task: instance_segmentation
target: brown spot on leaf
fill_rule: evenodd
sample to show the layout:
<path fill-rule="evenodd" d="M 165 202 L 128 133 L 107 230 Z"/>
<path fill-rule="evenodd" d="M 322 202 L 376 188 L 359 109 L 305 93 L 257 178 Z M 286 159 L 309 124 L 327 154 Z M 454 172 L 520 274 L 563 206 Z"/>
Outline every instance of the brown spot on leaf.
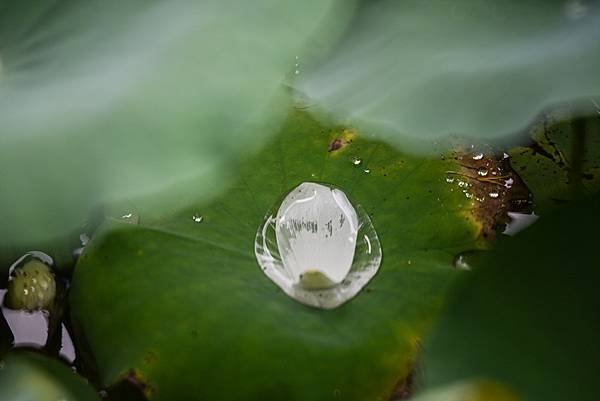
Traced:
<path fill-rule="evenodd" d="M 134 388 L 138 390 L 146 399 L 150 399 L 156 393 L 156 389 L 148 383 L 141 373 L 138 369 L 129 369 L 122 377 L 121 381 Z"/>
<path fill-rule="evenodd" d="M 390 398 L 390 401 L 399 401 L 406 400 L 410 399 L 417 389 L 417 382 L 416 378 L 417 374 L 417 365 L 415 361 L 416 356 L 415 354 L 408 364 L 408 374 L 399 381 L 394 390 Z M 422 351 L 422 347 L 420 342 L 417 338 L 414 341 L 414 350 L 416 354 Z"/>
<path fill-rule="evenodd" d="M 336 151 L 337 150 L 341 149 L 344 145 L 344 144 L 343 140 L 339 138 L 335 138 L 329 145 L 328 148 L 328 152 Z"/>
<path fill-rule="evenodd" d="M 471 213 L 481 227 L 481 237 L 485 240 L 492 240 L 500 229 L 504 228 L 509 221 L 508 212 L 531 213 L 533 210 L 532 193 L 510 164 L 510 160 L 505 153 L 488 148 L 483 152 L 459 152 L 457 160 L 461 166 L 460 171 L 452 171 L 448 172 L 449 181 L 456 181 L 464 194 L 471 202 Z"/>
<path fill-rule="evenodd" d="M 415 377 L 414 369 L 411 370 L 406 378 L 398 384 L 393 393 L 389 401 L 397 401 L 406 400 L 410 398 L 414 394 L 416 385 L 415 382 Z"/>
<path fill-rule="evenodd" d="M 338 151 L 342 150 L 346 147 L 353 142 L 357 135 L 356 131 L 352 129 L 347 128 L 343 128 L 335 134 L 335 137 L 331 141 L 328 146 L 328 152 L 336 154 Z"/>

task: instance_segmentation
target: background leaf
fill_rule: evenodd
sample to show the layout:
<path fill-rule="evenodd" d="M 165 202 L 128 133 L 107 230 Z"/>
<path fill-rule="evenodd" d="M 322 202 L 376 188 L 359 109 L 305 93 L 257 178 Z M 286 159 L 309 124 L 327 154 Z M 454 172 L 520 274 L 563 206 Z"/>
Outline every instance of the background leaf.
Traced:
<path fill-rule="evenodd" d="M 542 214 L 562 205 L 577 196 L 573 173 L 574 166 L 573 153 L 575 139 L 574 126 L 577 122 L 569 118 L 569 113 L 566 109 L 546 114 L 534 124 L 530 132 L 533 142 L 530 146 L 516 147 L 510 151 L 512 165 L 534 194 L 535 209 L 537 214 Z M 583 124 L 584 135 L 582 139 L 583 144 L 582 155 L 581 178 L 582 192 L 589 195 L 597 192 L 600 188 L 600 116 L 596 115 L 578 121 Z"/>

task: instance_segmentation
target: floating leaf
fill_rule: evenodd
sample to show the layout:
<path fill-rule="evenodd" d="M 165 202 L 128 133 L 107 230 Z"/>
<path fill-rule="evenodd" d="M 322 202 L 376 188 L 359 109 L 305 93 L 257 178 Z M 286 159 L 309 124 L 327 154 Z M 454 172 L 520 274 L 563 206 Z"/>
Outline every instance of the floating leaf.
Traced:
<path fill-rule="evenodd" d="M 141 217 L 139 226 L 116 221 L 106 224 L 92 239 L 75 269 L 70 296 L 72 314 L 80 339 L 85 337 L 96 362 L 102 384 L 112 385 L 133 372 L 151 400 L 185 399 L 192 396 L 213 400 L 255 400 L 274 399 L 297 400 L 369 400 L 389 398 L 397 384 L 407 376 L 421 337 L 442 304 L 446 290 L 457 273 L 451 264 L 457 252 L 480 247 L 480 226 L 473 217 L 471 201 L 445 181 L 445 171 L 459 168 L 454 158 L 417 158 L 349 129 L 324 127 L 297 110 L 291 114 L 282 132 L 259 153 L 249 154 L 236 166 L 237 176 L 234 184 L 214 202 L 202 202 L 180 213 Z M 310 308 L 290 298 L 262 273 L 254 252 L 255 234 L 269 212 L 294 188 L 307 181 L 322 182 L 341 188 L 355 206 L 360 205 L 369 215 L 381 242 L 383 257 L 379 271 L 354 299 L 333 310 Z"/>

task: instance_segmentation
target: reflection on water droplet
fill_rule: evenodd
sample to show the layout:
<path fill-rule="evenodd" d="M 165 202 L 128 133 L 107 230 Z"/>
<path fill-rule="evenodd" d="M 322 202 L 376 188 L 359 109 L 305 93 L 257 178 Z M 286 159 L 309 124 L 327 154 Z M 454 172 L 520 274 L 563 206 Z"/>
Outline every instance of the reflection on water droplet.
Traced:
<path fill-rule="evenodd" d="M 294 73 L 296 75 L 297 75 L 301 72 L 299 70 L 295 70 Z"/>
<path fill-rule="evenodd" d="M 505 152 L 503 152 L 503 159 L 507 159 L 511 156 Z"/>
<path fill-rule="evenodd" d="M 203 216 L 198 214 L 194 214 L 192 217 L 192 220 L 196 223 L 201 223 L 203 220 Z"/>
<path fill-rule="evenodd" d="M 475 155 L 472 158 L 475 160 L 481 160 L 483 157 L 484 156 L 483 153 L 479 153 Z"/>
<path fill-rule="evenodd" d="M 352 157 L 351 160 L 352 164 L 355 165 L 359 165 L 363 162 L 362 161 L 360 158 L 356 157 Z"/>
<path fill-rule="evenodd" d="M 504 187 L 505 185 L 505 187 L 510 189 L 514 183 L 514 180 L 512 178 L 508 178 L 505 182 Z"/>
<path fill-rule="evenodd" d="M 255 255 L 263 272 L 288 295 L 298 301 L 307 305 L 325 309 L 331 309 L 341 305 L 356 295 L 376 273 L 381 261 L 381 247 L 377 235 L 369 217 L 360 206 L 355 208 L 341 190 L 320 184 L 305 182 L 294 189 L 287 195 L 275 213 L 269 213 L 263 225 L 258 229 L 255 244 Z"/>
<path fill-rule="evenodd" d="M 530 214 L 511 212 L 507 213 L 511 220 L 507 225 L 502 234 L 512 236 L 523 230 L 528 227 L 534 223 L 538 220 L 539 216 L 534 213 Z"/>
<path fill-rule="evenodd" d="M 489 195 L 492 198 L 498 198 L 499 194 L 498 192 L 490 192 Z"/>
<path fill-rule="evenodd" d="M 363 170 L 365 174 L 369 174 L 370 173 L 370 169 L 365 169 Z"/>
<path fill-rule="evenodd" d="M 488 174 L 488 170 L 487 168 L 482 166 L 477 169 L 477 172 L 479 176 L 487 176 Z"/>

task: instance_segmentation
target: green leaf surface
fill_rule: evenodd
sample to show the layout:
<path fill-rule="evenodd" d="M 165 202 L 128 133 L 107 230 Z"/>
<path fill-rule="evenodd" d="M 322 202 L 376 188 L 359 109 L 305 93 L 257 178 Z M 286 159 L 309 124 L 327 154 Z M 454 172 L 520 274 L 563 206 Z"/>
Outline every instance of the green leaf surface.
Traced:
<path fill-rule="evenodd" d="M 282 132 L 260 153 L 250 154 L 239 163 L 236 183 L 220 198 L 177 214 L 141 217 L 139 226 L 115 221 L 104 226 L 81 257 L 74 274 L 70 298 L 73 318 L 96 358 L 101 382 L 109 386 L 133 368 L 151 399 L 265 400 L 387 400 L 396 385 L 406 376 L 422 335 L 435 315 L 456 272 L 451 265 L 456 253 L 479 246 L 479 227 L 471 216 L 470 205 L 460 191 L 453 191 L 445 181 L 445 171 L 459 168 L 454 160 L 412 157 L 351 130 L 321 126 L 301 111 L 292 112 Z M 307 307 L 288 297 L 261 272 L 254 255 L 254 237 L 267 212 L 290 190 L 305 180 L 334 184 L 369 213 L 382 245 L 383 261 L 379 272 L 355 299 L 330 312 Z M 346 143 L 341 149 L 329 152 L 329 144 L 338 137 Z M 353 156 L 363 160 L 359 166 L 350 162 Z M 202 222 L 195 223 L 193 216 L 202 216 Z"/>
<path fill-rule="evenodd" d="M 567 112 L 563 110 L 546 114 L 534 124 L 530 132 L 534 144 L 527 147 L 516 147 L 510 151 L 512 165 L 533 193 L 536 213 L 542 214 L 555 208 L 577 196 L 573 174 L 574 165 L 573 152 L 575 138 L 574 125 L 578 122 L 572 120 Z M 600 117 L 597 115 L 589 118 L 579 120 L 585 133 L 582 141 L 583 145 L 580 176 L 582 193 L 588 195 L 600 191 Z"/>
<path fill-rule="evenodd" d="M 215 196 L 205 187 L 190 184 L 224 181 L 231 161 L 249 149 L 260 146 L 265 138 L 277 131 L 286 112 L 280 101 L 282 82 L 293 73 L 295 57 L 302 51 L 306 39 L 321 23 L 330 10 L 331 1 L 303 1 L 184 1 L 109 0 L 98 2 L 75 0 L 43 0 L 33 6 L 18 0 L 0 1 L 0 179 L 2 190 L 0 201 L 0 247 L 28 250 L 45 242 L 71 234 L 79 235 L 91 209 L 103 202 L 155 195 L 155 205 L 172 204 L 182 195 L 196 190 L 196 198 Z M 328 43 L 326 31 L 321 31 L 320 44 Z M 343 23 L 344 18 L 331 24 Z"/>
<path fill-rule="evenodd" d="M 456 292 L 429 340 L 425 342 L 423 367 L 425 387 L 430 389 L 447 388 L 466 381 L 486 380 L 505 387 L 522 400 L 560 401 L 565 400 L 593 401 L 597 399 L 597 362 L 600 357 L 600 347 L 597 340 L 600 333 L 600 299 L 597 288 L 600 277 L 600 259 L 597 254 L 597 230 L 600 223 L 599 200 L 597 196 L 586 201 L 575 202 L 541 218 L 534 226 L 501 244 L 481 259 L 477 269 L 455 288 Z M 438 397 L 424 398 L 429 401 L 456 400 L 443 397 L 444 392 L 440 392 Z M 495 399 L 484 396 L 473 401 Z"/>
<path fill-rule="evenodd" d="M 451 135 L 460 135 L 483 141 L 513 135 L 526 128 L 539 112 L 554 103 L 579 99 L 583 100 L 578 110 L 582 113 L 595 113 L 594 106 L 588 97 L 600 95 L 600 5 L 597 1 L 562 1 L 427 0 L 384 1 L 364 1 L 340 42 L 325 61 L 303 68 L 297 87 L 316 103 L 352 123 L 370 129 L 393 142 L 404 145 L 412 144 L 422 151 L 432 151 L 422 144 Z"/>
<path fill-rule="evenodd" d="M 81 377 L 72 371 L 69 367 L 58 361 L 33 352 L 16 351 L 8 355 L 5 359 L 0 361 L 0 398 L 4 401 L 55 401 L 59 400 L 70 401 L 99 401 L 100 397 L 92 387 Z"/>

